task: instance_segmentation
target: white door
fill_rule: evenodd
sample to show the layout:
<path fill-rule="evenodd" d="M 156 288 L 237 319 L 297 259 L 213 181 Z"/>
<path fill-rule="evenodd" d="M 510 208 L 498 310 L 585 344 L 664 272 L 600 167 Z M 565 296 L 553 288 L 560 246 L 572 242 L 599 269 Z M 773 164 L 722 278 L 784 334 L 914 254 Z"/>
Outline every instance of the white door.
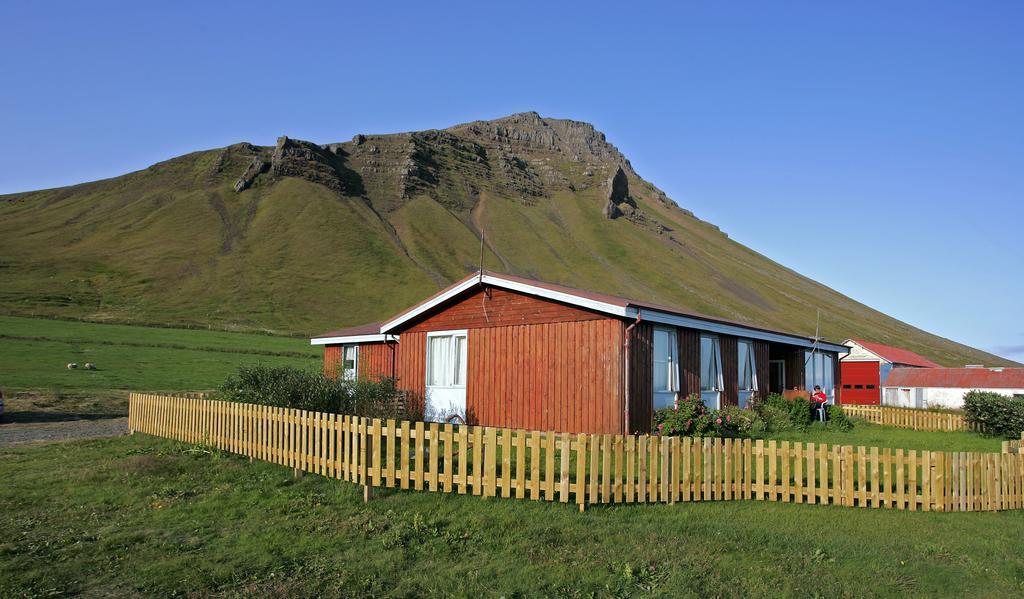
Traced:
<path fill-rule="evenodd" d="M 461 330 L 432 332 L 427 334 L 426 383 L 426 419 L 430 421 L 459 423 L 466 421 L 467 331 Z"/>

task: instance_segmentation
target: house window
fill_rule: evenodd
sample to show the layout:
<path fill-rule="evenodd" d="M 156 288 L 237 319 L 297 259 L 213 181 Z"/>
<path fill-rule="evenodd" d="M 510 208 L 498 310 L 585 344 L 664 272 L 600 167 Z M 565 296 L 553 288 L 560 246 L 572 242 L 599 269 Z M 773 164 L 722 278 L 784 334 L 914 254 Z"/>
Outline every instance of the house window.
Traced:
<path fill-rule="evenodd" d="M 358 373 L 358 345 L 343 345 L 341 350 L 342 354 L 342 375 L 345 380 L 356 380 Z"/>
<path fill-rule="evenodd" d="M 718 336 L 702 335 L 700 341 L 700 362 L 701 366 L 700 371 L 701 399 L 706 406 L 716 409 L 720 407 L 720 395 L 723 385 L 721 374 L 721 356 Z"/>
<path fill-rule="evenodd" d="M 821 387 L 823 392 L 828 396 L 830 404 L 832 402 L 834 393 L 834 380 L 833 359 L 833 355 L 815 351 L 806 351 L 805 354 L 805 388 L 810 392 L 816 384 Z"/>
<path fill-rule="evenodd" d="M 756 366 L 754 352 L 753 341 L 740 339 L 737 344 L 738 350 L 738 404 L 741 408 L 745 407 L 756 388 L 757 384 L 756 377 Z"/>
<path fill-rule="evenodd" d="M 427 385 L 431 387 L 464 387 L 466 382 L 467 337 L 465 332 L 428 335 L 427 375 Z"/>
<path fill-rule="evenodd" d="M 658 409 L 672 406 L 676 398 L 676 394 L 679 390 L 678 347 L 677 335 L 675 329 L 655 328 L 653 334 L 654 355 L 653 360 L 653 377 L 654 409 Z"/>

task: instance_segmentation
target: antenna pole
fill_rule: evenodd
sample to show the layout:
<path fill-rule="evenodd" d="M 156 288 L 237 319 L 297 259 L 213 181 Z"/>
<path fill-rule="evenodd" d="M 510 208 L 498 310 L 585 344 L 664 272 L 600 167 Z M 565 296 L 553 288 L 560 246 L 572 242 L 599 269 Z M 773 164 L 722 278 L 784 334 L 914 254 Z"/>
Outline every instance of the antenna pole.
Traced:
<path fill-rule="evenodd" d="M 484 253 L 485 237 L 485 233 L 483 229 L 481 229 L 480 243 L 479 264 L 479 283 L 482 284 L 483 273 L 484 267 Z"/>

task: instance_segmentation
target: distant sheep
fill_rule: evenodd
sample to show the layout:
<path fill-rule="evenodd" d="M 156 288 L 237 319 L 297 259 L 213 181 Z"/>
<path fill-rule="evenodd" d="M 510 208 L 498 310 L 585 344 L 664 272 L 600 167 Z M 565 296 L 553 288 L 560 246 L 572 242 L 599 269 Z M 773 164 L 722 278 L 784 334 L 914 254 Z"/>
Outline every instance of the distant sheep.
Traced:
<path fill-rule="evenodd" d="M 73 362 L 67 364 L 67 369 L 76 369 L 78 368 L 78 364 Z"/>
<path fill-rule="evenodd" d="M 86 363 L 83 367 L 87 370 L 96 370 L 96 365 L 93 363 Z"/>

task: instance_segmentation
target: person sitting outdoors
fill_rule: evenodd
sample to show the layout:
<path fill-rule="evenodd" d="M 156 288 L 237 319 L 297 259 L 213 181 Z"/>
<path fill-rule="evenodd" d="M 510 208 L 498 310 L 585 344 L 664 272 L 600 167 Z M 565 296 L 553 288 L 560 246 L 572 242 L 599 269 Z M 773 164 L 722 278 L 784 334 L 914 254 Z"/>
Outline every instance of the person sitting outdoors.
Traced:
<path fill-rule="evenodd" d="M 814 385 L 814 391 L 811 396 L 812 404 L 816 415 L 820 421 L 825 422 L 826 418 L 826 407 L 828 400 L 828 398 L 819 385 Z"/>

